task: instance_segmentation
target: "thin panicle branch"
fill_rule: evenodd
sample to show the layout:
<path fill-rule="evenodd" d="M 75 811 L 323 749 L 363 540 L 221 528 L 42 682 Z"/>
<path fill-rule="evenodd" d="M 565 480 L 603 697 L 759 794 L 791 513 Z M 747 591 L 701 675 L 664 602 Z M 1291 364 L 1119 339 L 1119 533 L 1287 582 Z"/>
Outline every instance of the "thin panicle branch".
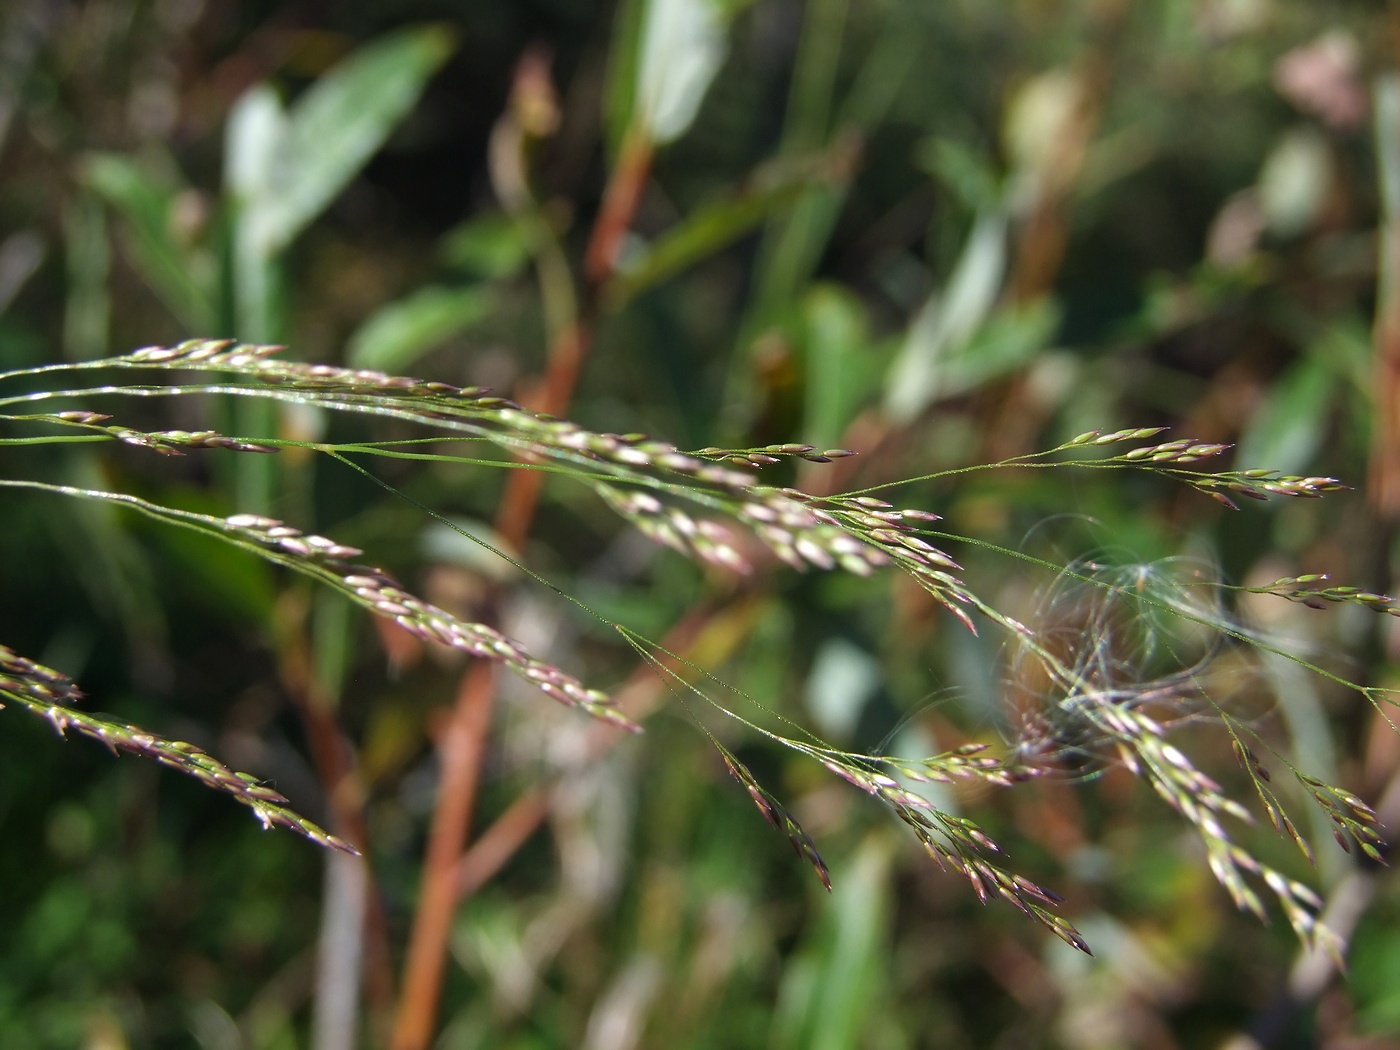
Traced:
<path fill-rule="evenodd" d="M 193 744 L 167 740 L 138 727 L 76 710 L 76 705 L 84 701 L 81 691 L 65 676 L 0 646 L 0 698 L 17 704 L 48 721 L 62 737 L 69 728 L 104 744 L 115 754 L 124 751 L 144 756 L 185 774 L 251 808 L 264 827 L 284 826 L 318 844 L 355 854 L 352 846 L 290 810 L 287 798 L 249 774 L 234 772 Z"/>
<path fill-rule="evenodd" d="M 126 494 L 0 478 L 0 487 L 26 488 L 125 505 L 155 519 L 226 540 L 265 559 L 329 584 L 374 614 L 388 618 L 419 639 L 452 647 L 473 656 L 502 664 L 548 696 L 568 706 L 577 707 L 602 720 L 635 731 L 636 725 L 619 713 L 606 693 L 587 687 L 558 668 L 532 657 L 520 643 L 508 638 L 489 626 L 463 621 L 404 590 L 385 570 L 355 562 L 363 552 L 318 535 L 308 535 L 277 520 L 257 515 L 241 514 L 226 518 L 172 509 Z"/>
<path fill-rule="evenodd" d="M 711 737 L 711 741 L 719 751 L 729 772 L 748 792 L 764 818 L 775 828 L 785 833 L 798 856 L 811 864 L 825 888 L 830 892 L 832 885 L 828 867 L 810 837 L 801 826 L 771 793 L 762 787 L 750 771 L 726 748 Z"/>
<path fill-rule="evenodd" d="M 260 453 L 299 443 L 374 477 L 350 456 L 375 455 L 568 474 L 653 540 L 695 560 L 743 575 L 755 572 L 755 551 L 799 571 L 818 569 L 869 577 L 884 567 L 901 570 L 974 633 L 974 612 L 1009 632 L 1021 660 L 1035 663 L 1045 703 L 1021 714 L 1020 736 L 998 757 L 981 743 L 919 760 L 864 756 L 769 731 L 720 703 L 650 655 L 655 646 L 612 623 L 656 667 L 755 732 L 816 762 L 883 803 L 911 828 L 934 860 L 961 873 L 982 900 L 998 895 L 1078 949 L 1088 950 L 1073 925 L 1049 911 L 1057 895 L 1001 867 L 1000 848 L 972 821 L 943 812 L 907 785 L 969 780 L 1000 788 L 1047 773 L 1059 756 L 1113 754 L 1197 829 L 1213 872 L 1240 907 L 1263 916 L 1266 910 L 1252 880 L 1268 888 L 1305 942 L 1333 949 L 1311 890 L 1260 862 L 1231 838 L 1224 820 L 1250 821 L 1250 813 L 1168 739 L 1172 726 L 1148 709 L 1209 699 L 1202 683 L 1208 657 L 1163 676 L 1148 667 L 1159 654 L 1173 652 L 1163 624 L 1173 619 L 1293 660 L 1380 702 L 1382 690 L 1353 684 L 1232 624 L 1221 609 L 1159 584 L 1151 572 L 1126 580 L 1105 578 L 1097 565 L 1064 573 L 1080 590 L 1053 611 L 1065 624 L 1030 628 L 981 599 L 962 581 L 959 562 L 932 540 L 968 543 L 1045 564 L 976 539 L 931 531 L 939 515 L 927 509 L 898 507 L 867 490 L 824 497 L 759 482 L 759 471 L 785 461 L 828 462 L 854 453 L 795 443 L 687 452 L 642 434 L 598 433 L 474 387 L 465 388 L 366 370 L 280 360 L 277 347 L 197 338 L 172 347 L 148 347 L 117 358 L 12 371 L 0 380 L 86 370 L 169 372 L 174 382 L 38 390 L 0 398 L 0 408 L 93 397 L 163 397 L 219 394 L 282 401 L 406 421 L 428 428 L 437 438 L 335 445 L 181 430 L 142 431 L 108 422 L 111 416 L 84 409 L 2 416 L 7 422 L 77 428 L 79 437 L 6 439 L 11 443 L 107 440 L 177 456 L 194 447 Z M 607 696 L 533 656 L 490 626 L 463 622 L 409 593 L 384 571 L 358 562 L 363 552 L 260 515 L 220 518 L 167 508 L 129 495 L 0 478 L 0 484 L 122 504 L 157 519 L 208 534 L 327 584 L 411 634 L 508 667 L 548 695 L 624 729 L 637 729 Z M 1158 438 L 1163 428 L 1133 428 L 1108 433 L 1089 431 L 1051 449 L 911 479 L 926 482 L 986 469 L 1128 469 L 1163 475 L 1234 507 L 1234 498 L 1315 497 L 1347 487 L 1334 478 L 1285 476 L 1270 470 L 1201 471 L 1194 466 L 1229 447 L 1181 437 L 1114 452 L 1109 446 Z M 1384 847 L 1371 812 L 1355 795 L 1298 774 L 1299 780 L 1333 820 L 1340 840 L 1380 859 Z M 1288 577 L 1251 590 L 1311 605 L 1351 603 L 1400 616 L 1390 597 L 1346 586 L 1320 586 L 1326 576 Z M 724 761 L 761 810 L 829 885 L 827 868 L 810 837 L 737 758 L 716 741 Z M 1236 726 L 1223 718 L 1271 824 L 1312 855 Z M 522 539 L 542 474 L 516 473 L 503 513 L 511 538 Z M 460 442 L 483 442 L 499 450 L 496 459 L 455 454 Z M 549 405 L 562 411 L 568 397 L 556 390 Z M 411 446 L 437 439 L 431 451 Z"/>
<path fill-rule="evenodd" d="M 1330 604 L 1353 604 L 1365 607 L 1377 612 L 1400 616 L 1400 608 L 1390 596 L 1366 591 L 1360 588 L 1349 586 L 1332 586 L 1320 587 L 1308 586 L 1329 580 L 1328 574 L 1305 574 L 1294 577 L 1284 577 L 1264 586 L 1244 588 L 1248 593 L 1275 595 L 1314 609 L 1324 609 Z"/>

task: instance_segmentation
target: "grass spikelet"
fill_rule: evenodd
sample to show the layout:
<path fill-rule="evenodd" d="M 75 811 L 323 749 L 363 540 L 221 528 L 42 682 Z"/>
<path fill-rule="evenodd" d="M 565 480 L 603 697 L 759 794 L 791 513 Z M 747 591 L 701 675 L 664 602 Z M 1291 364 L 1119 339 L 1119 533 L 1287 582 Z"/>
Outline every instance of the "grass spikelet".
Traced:
<path fill-rule="evenodd" d="M 774 827 L 786 834 L 797 855 L 811 864 L 827 891 L 832 889 L 829 870 L 811 838 L 796 820 L 767 790 L 762 787 L 750 771 L 727 749 L 711 738 L 720 753 L 730 774 L 745 788 L 766 820 Z"/>
<path fill-rule="evenodd" d="M 522 645 L 488 626 L 463 621 L 407 592 L 384 570 L 355 561 L 364 552 L 318 535 L 309 535 L 278 520 L 257 515 L 239 514 L 226 518 L 173 509 L 126 494 L 0 478 L 0 487 L 25 488 L 124 505 L 154 519 L 219 537 L 261 557 L 328 584 L 374 614 L 394 620 L 401 627 L 425 641 L 439 642 L 475 657 L 501 663 L 551 698 L 632 732 L 640 731 L 638 726 L 620 712 L 606 693 L 588 687 L 558 668 L 531 656 Z"/>
<path fill-rule="evenodd" d="M 1351 852 L 1349 839 L 1354 840 L 1366 856 L 1379 863 L 1386 864 L 1384 853 L 1388 845 L 1377 829 L 1378 817 L 1371 807 L 1352 793 L 1330 785 L 1314 777 L 1295 771 L 1297 779 L 1326 814 L 1334 827 L 1334 834 L 1344 850 Z"/>
<path fill-rule="evenodd" d="M 1096 566 L 1048 599 L 1043 611 L 1047 622 L 1030 637 L 1020 639 L 1020 658 L 1037 669 L 1036 680 L 1053 683 L 1033 724 L 1037 750 L 1050 750 L 1056 743 L 1081 756 L 1110 748 L 1197 831 L 1212 872 L 1238 907 L 1264 919 L 1268 912 L 1251 879 L 1269 889 L 1300 941 L 1325 949 L 1336 940 L 1318 919 L 1321 902 L 1313 891 L 1264 864 L 1235 842 L 1223 818 L 1252 823 L 1251 814 L 1170 740 L 1172 724 L 1148 714 L 1145 708 L 1188 711 L 1190 703 L 1213 707 L 1204 691 L 1208 666 L 1225 638 L 1245 636 L 1229 625 L 1224 609 L 1203 602 L 1200 591 L 1174 583 L 1169 574 L 1133 568 L 1115 573 Z M 1384 847 L 1369 806 L 1353 795 L 1296 771 L 1297 778 L 1331 817 L 1341 842 L 1349 835 L 1372 857 L 1378 860 Z M 1310 861 L 1313 854 L 1270 786 L 1272 776 L 1244 740 L 1236 723 L 1217 708 L 1212 716 L 1231 735 L 1236 754 L 1275 829 L 1293 839 Z M 1215 642 L 1194 658 L 1164 631 L 1172 618 L 1217 628 Z"/>
<path fill-rule="evenodd" d="M 1327 574 L 1307 574 L 1299 576 L 1282 578 L 1262 587 L 1246 588 L 1249 593 L 1265 594 L 1278 596 L 1313 609 L 1324 609 L 1330 604 L 1355 604 L 1377 612 L 1400 616 L 1400 608 L 1390 596 L 1366 591 L 1353 586 L 1330 586 L 1322 587 L 1310 586 L 1330 579 Z"/>
<path fill-rule="evenodd" d="M 0 645 L 0 696 L 47 720 L 62 737 L 70 728 L 103 744 L 116 754 L 124 751 L 147 757 L 193 778 L 249 807 L 265 828 L 279 824 L 321 845 L 353 854 L 357 852 L 352 846 L 289 809 L 288 799 L 248 774 L 235 772 L 192 744 L 167 740 L 138 727 L 78 711 L 75 707 L 84 697 L 71 680 Z"/>

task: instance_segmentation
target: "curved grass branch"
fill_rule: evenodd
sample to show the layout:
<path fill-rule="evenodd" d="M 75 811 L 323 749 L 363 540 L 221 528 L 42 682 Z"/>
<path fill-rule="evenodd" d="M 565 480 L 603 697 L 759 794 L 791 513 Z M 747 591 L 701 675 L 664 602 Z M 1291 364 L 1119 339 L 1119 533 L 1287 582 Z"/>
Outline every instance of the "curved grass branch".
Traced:
<path fill-rule="evenodd" d="M 285 401 L 412 422 L 438 430 L 438 436 L 390 442 L 317 443 L 183 431 L 139 431 L 106 423 L 109 417 L 82 409 L 3 417 L 14 423 L 40 423 L 87 430 L 78 440 L 117 441 L 173 456 L 193 447 L 264 453 L 295 445 L 320 452 L 368 477 L 615 629 L 658 674 L 684 688 L 672 691 L 683 706 L 688 691 L 753 732 L 813 761 L 889 806 L 911 828 L 934 860 L 960 871 L 982 900 L 997 894 L 1074 946 L 1088 950 L 1070 923 L 1046 910 L 1058 898 L 991 860 L 1001 849 L 972 821 L 945 813 L 904 785 L 909 782 L 971 780 L 1004 787 L 1047 771 L 1040 757 L 1064 748 L 1064 722 L 1111 751 L 1197 829 L 1214 873 L 1240 907 L 1263 915 L 1263 904 L 1244 876 L 1256 876 L 1274 893 L 1300 938 L 1327 948 L 1311 891 L 1259 862 L 1231 840 L 1218 817 L 1250 815 L 1167 740 L 1167 728 L 1143 710 L 1148 704 L 1207 694 L 1192 668 L 1150 682 L 1105 662 L 1110 603 L 1131 601 L 1135 623 L 1162 614 L 1289 659 L 1378 703 L 1383 691 L 1359 686 L 1234 624 L 1222 611 L 1171 593 L 1124 585 L 977 539 L 928 529 L 940 516 L 922 509 L 901 509 L 870 494 L 891 485 L 825 497 L 761 484 L 756 471 L 787 459 L 827 462 L 850 453 L 795 444 L 687 453 L 643 435 L 599 434 L 473 389 L 372 372 L 275 360 L 277 348 L 195 339 L 101 361 L 8 373 L 0 378 L 99 368 L 234 373 L 251 383 L 114 384 L 36 391 L 0 398 L 0 407 L 103 396 L 156 397 L 219 394 Z M 370 456 L 512 468 L 499 525 L 519 544 L 543 473 L 568 474 L 655 541 L 691 558 L 743 574 L 755 569 L 733 529 L 745 529 L 772 558 L 798 570 L 817 568 L 867 576 L 884 567 L 900 569 L 975 633 L 974 612 L 1008 631 L 1022 655 L 1034 661 L 1053 694 L 1044 699 L 1054 718 L 1026 724 L 1000 758 L 979 744 L 915 761 L 861 755 L 830 747 L 806 730 L 667 649 L 602 616 L 516 560 L 383 481 L 352 457 Z M 362 552 L 253 514 L 221 518 L 166 508 L 132 496 L 22 480 L 0 480 L 0 485 L 121 503 L 152 517 L 211 535 L 327 584 L 416 635 L 509 667 L 549 695 L 624 729 L 638 728 L 607 697 L 535 658 L 488 626 L 462 623 L 408 593 L 380 570 L 353 562 Z M 1051 457 L 1159 435 L 1161 427 L 1083 434 L 1052 449 L 911 479 L 928 481 L 999 468 L 1140 469 L 1185 483 L 1233 507 L 1230 495 L 1313 497 L 1345 487 L 1335 479 L 1282 476 L 1267 469 L 1205 473 L 1180 469 L 1227 448 L 1179 438 L 1095 459 Z M 1033 563 L 1086 588 L 1095 623 L 1087 648 L 1060 652 L 1040 634 L 982 600 L 955 575 L 962 567 L 929 539 L 967 543 Z M 464 679 L 459 733 L 449 741 L 462 791 L 470 792 L 477 766 L 467 760 L 484 745 L 494 679 L 484 669 Z M 452 907 L 470 794 L 437 815 L 429 863 L 436 914 Z M 1371 855 L 1383 846 L 1360 799 L 1299 774 L 1300 782 L 1340 829 Z M 732 753 L 714 741 L 731 772 L 827 883 L 826 867 L 810 838 Z M 1297 577 L 1254 590 L 1312 604 L 1346 601 L 1394 612 L 1390 598 L 1344 587 L 1315 588 L 1316 577 Z M 797 731 L 795 736 L 774 732 L 711 696 L 678 670 L 685 667 Z M 1273 825 L 1297 838 L 1296 830 L 1250 758 L 1250 775 Z M 511 459 L 453 455 L 440 449 L 452 442 L 488 442 Z M 409 447 L 433 442 L 435 452 Z"/>
<path fill-rule="evenodd" d="M 130 495 L 26 480 L 0 479 L 0 487 L 32 490 L 123 505 L 153 519 L 224 540 L 259 557 L 328 584 L 374 614 L 388 618 L 422 640 L 440 643 L 486 660 L 502 664 L 548 696 L 568 706 L 577 707 L 598 718 L 631 729 L 637 728 L 617 711 L 607 694 L 588 688 L 558 668 L 533 658 L 523 646 L 485 625 L 465 622 L 405 591 L 383 570 L 352 561 L 364 552 L 316 535 L 307 535 L 277 520 L 253 515 L 236 515 L 226 518 L 173 509 Z"/>
<path fill-rule="evenodd" d="M 275 825 L 286 827 L 320 845 L 354 854 L 358 852 L 349 844 L 291 810 L 287 798 L 249 774 L 235 772 L 194 745 L 166 739 L 135 726 L 115 720 L 82 712 L 74 707 L 84 699 L 77 687 L 65 676 L 0 646 L 0 698 L 21 706 L 49 722 L 61 737 L 70 729 L 104 744 L 115 754 L 123 751 L 144 756 L 193 778 L 251 808 L 265 829 Z"/>

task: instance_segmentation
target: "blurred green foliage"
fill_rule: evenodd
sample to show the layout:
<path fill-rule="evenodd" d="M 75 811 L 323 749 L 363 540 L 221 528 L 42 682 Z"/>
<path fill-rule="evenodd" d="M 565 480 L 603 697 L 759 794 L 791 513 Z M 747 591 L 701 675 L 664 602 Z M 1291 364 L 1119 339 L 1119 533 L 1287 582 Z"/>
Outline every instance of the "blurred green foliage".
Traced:
<path fill-rule="evenodd" d="M 691 448 L 800 441 L 862 452 L 832 465 L 771 466 L 765 476 L 827 492 L 1024 454 L 1096 427 L 1172 425 L 1177 435 L 1239 444 L 1240 465 L 1343 477 L 1363 492 L 1237 513 L 1145 477 L 1004 472 L 904 490 L 964 533 L 1053 560 L 1153 564 L 1188 555 L 1239 584 L 1316 571 L 1381 592 L 1393 586 L 1394 528 L 1366 488 L 1376 423 L 1372 320 L 1395 296 L 1377 259 L 1400 214 L 1383 159 L 1400 147 L 1383 91 L 1396 61 L 1388 16 L 1371 4 L 1290 0 L 752 0 L 490 0 L 312 5 L 177 0 L 11 0 L 0 17 L 0 367 L 96 356 L 199 334 L 288 342 L 297 356 L 530 394 L 572 313 L 596 326 L 570 417 L 603 431 L 647 431 Z M 581 719 L 505 688 L 474 824 L 484 829 L 532 784 L 553 782 L 549 819 L 456 914 L 439 1047 L 798 1048 L 1215 1046 L 1246 1030 L 1263 1046 L 1393 1046 L 1400 1037 L 1400 889 L 1334 848 L 1321 819 L 1316 873 L 1266 829 L 1246 835 L 1263 858 L 1335 895 L 1361 872 L 1371 890 L 1347 977 L 1292 1006 L 1282 997 L 1297 948 L 1283 922 L 1264 929 L 1232 909 L 1183 824 L 1119 766 L 1091 765 L 995 795 L 949 789 L 939 803 L 975 814 L 1029 876 L 1057 889 L 1098 955 L 1084 959 L 1003 905 L 984 908 L 857 791 L 673 699 L 649 720 L 647 734 L 587 763 Z M 5 712 L 0 740 L 0 1046 L 276 1050 L 310 1045 L 327 858 L 290 834 L 263 834 L 225 798 Z M 411 921 L 438 772 L 432 745 L 461 667 L 224 547 L 92 507 L 0 494 L 0 642 L 79 678 L 97 707 L 199 745 L 271 781 L 313 820 L 330 819 L 288 668 L 300 643 L 355 750 L 392 973 Z M 916 756 L 1013 733 L 1017 692 L 996 639 L 969 635 L 905 580 L 777 573 L 746 587 L 650 547 L 584 491 L 547 484 L 525 561 L 596 610 L 658 639 L 697 607 L 709 616 L 686 655 L 763 704 L 855 748 Z M 136 492 L 189 510 L 267 512 L 364 548 L 440 605 L 470 618 L 497 604 L 510 633 L 594 683 L 624 682 L 635 654 L 358 475 L 298 456 L 169 459 L 3 448 L 4 471 Z M 1360 698 L 1268 665 L 1240 669 L 1232 699 L 1305 767 L 1400 817 L 1400 740 Z M 1400 682 L 1389 632 L 1355 607 L 1316 612 L 1243 602 L 1245 621 L 1287 634 L 1327 668 L 1376 686 Z M 354 441 L 369 424 L 215 403 L 139 408 L 150 424 Z M 755 814 L 691 719 L 715 732 L 801 819 L 832 865 L 830 897 Z M 383 478 L 483 537 L 502 490 L 496 472 L 390 463 Z M 610 174 L 641 150 L 651 164 L 605 280 L 576 282 Z M 967 544 L 953 549 L 978 592 L 1032 624 L 1055 577 Z M 385 1046 L 390 996 L 369 977 L 362 1045 Z M 1195 756 L 1214 776 L 1248 789 L 1227 748 L 1202 736 Z M 558 96 L 515 79 L 524 54 L 536 55 Z"/>

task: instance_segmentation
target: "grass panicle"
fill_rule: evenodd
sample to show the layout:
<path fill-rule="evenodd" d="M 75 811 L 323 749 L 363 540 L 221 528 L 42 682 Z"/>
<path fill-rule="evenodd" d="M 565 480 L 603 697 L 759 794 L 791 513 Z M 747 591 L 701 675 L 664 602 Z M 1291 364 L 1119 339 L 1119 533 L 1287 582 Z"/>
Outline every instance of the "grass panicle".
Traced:
<path fill-rule="evenodd" d="M 1256 858 L 1235 841 L 1226 820 L 1253 826 L 1254 816 L 1171 740 L 1175 725 L 1215 724 L 1227 731 L 1274 828 L 1297 842 L 1310 862 L 1313 854 L 1270 785 L 1272 776 L 1242 739 L 1245 731 L 1208 692 L 1211 667 L 1234 639 L 1249 640 L 1220 607 L 1203 599 L 1199 587 L 1138 565 L 1117 573 L 1093 565 L 1097 578 L 1074 573 L 1066 585 L 1044 603 L 1038 628 L 1018 637 L 1017 678 L 1039 692 L 1039 702 L 1022 723 L 1021 749 L 1055 760 L 1060 755 L 1078 760 L 1111 754 L 1194 827 L 1212 872 L 1238 907 L 1266 920 L 1267 910 L 1251 879 L 1271 892 L 1300 941 L 1340 958 L 1342 943 L 1320 920 L 1322 901 L 1310 888 Z M 1384 848 L 1372 811 L 1351 794 L 1293 770 L 1336 824 L 1340 842 L 1348 833 L 1376 860 Z M 1174 637 L 1168 629 L 1173 622 L 1216 629 L 1208 640 Z"/>
<path fill-rule="evenodd" d="M 339 445 L 182 430 L 137 431 L 87 407 L 0 417 L 10 423 L 78 429 L 78 437 L 6 439 L 13 445 L 55 440 L 114 441 L 174 456 L 195 448 L 264 453 L 300 444 L 375 476 L 348 457 L 377 456 L 548 471 L 576 479 L 649 538 L 690 558 L 738 574 L 752 574 L 762 561 L 869 577 L 885 567 L 904 572 L 975 634 L 975 613 L 1007 631 L 1015 646 L 1014 675 L 1033 678 L 1038 702 L 1018 710 L 1016 732 L 999 757 L 981 743 L 918 760 L 860 755 L 761 728 L 686 682 L 707 701 L 769 740 L 804 755 L 888 806 L 913 832 L 936 863 L 961 873 L 982 901 L 997 895 L 1078 949 L 1089 950 L 1070 922 L 1048 910 L 1061 902 L 1056 894 L 1002 867 L 1001 850 L 973 821 L 943 812 L 905 784 L 968 781 L 1004 788 L 1096 755 L 1114 755 L 1195 828 L 1216 877 L 1241 909 L 1267 914 L 1255 883 L 1268 888 L 1303 941 L 1338 951 L 1317 917 L 1320 902 L 1311 890 L 1255 858 L 1232 838 L 1225 821 L 1251 822 L 1250 813 L 1171 741 L 1173 722 L 1159 711 L 1218 708 L 1204 684 L 1211 651 L 1186 660 L 1165 625 L 1172 620 L 1291 659 L 1376 699 L 1376 695 L 1249 634 L 1187 587 L 1162 587 L 1151 572 L 1108 578 L 1097 565 L 1065 569 L 978 540 L 930 529 L 941 517 L 930 509 L 900 508 L 876 494 L 891 485 L 822 497 L 761 482 L 759 471 L 789 459 L 825 463 L 855 453 L 795 443 L 689 452 L 642 434 L 602 433 L 521 406 L 488 390 L 279 358 L 280 347 L 198 339 L 102 360 L 49 365 L 0 374 L 0 380 L 37 380 L 82 370 L 162 372 L 167 381 L 39 389 L 0 398 L 0 408 L 97 398 L 220 395 L 261 398 L 401 420 L 427 427 L 432 437 Z M 361 562 L 362 551 L 261 515 L 208 516 L 164 507 L 130 495 L 2 478 L 0 485 L 118 503 L 163 521 L 212 535 L 325 583 L 415 636 L 505 665 L 548 696 L 617 726 L 638 729 L 610 700 L 486 625 L 463 622 L 408 592 L 386 572 Z M 1193 465 L 1227 451 L 1227 445 L 1174 438 L 1115 452 L 1107 446 L 1158 439 L 1163 427 L 1085 433 L 1046 451 L 940 472 L 897 484 L 942 482 L 973 471 L 1010 468 L 1138 470 L 1167 477 L 1234 507 L 1233 497 L 1314 497 L 1346 488 L 1337 478 L 1291 476 L 1258 469 L 1205 472 Z M 281 807 L 282 799 L 195 751 L 61 707 L 45 672 L 9 655 L 10 692 L 60 725 L 157 758 L 237 795 L 268 821 L 329 839 Z M 933 540 L 970 543 L 1062 571 L 1075 587 L 1050 604 L 1040 624 L 1030 628 L 979 598 L 961 579 L 959 562 Z M 1332 821 L 1341 840 L 1380 860 L 1385 848 L 1370 810 L 1353 794 L 1296 774 Z M 829 888 L 830 874 L 810 836 L 737 758 L 715 740 L 728 769 Z M 1390 597 L 1341 586 L 1317 587 L 1327 577 L 1308 574 L 1246 589 L 1308 604 L 1353 603 L 1400 616 Z M 1271 823 L 1312 855 L 1235 724 L 1222 715 Z M 458 454 L 463 441 L 495 446 L 494 458 Z M 614 624 L 641 651 L 651 644 Z"/>

